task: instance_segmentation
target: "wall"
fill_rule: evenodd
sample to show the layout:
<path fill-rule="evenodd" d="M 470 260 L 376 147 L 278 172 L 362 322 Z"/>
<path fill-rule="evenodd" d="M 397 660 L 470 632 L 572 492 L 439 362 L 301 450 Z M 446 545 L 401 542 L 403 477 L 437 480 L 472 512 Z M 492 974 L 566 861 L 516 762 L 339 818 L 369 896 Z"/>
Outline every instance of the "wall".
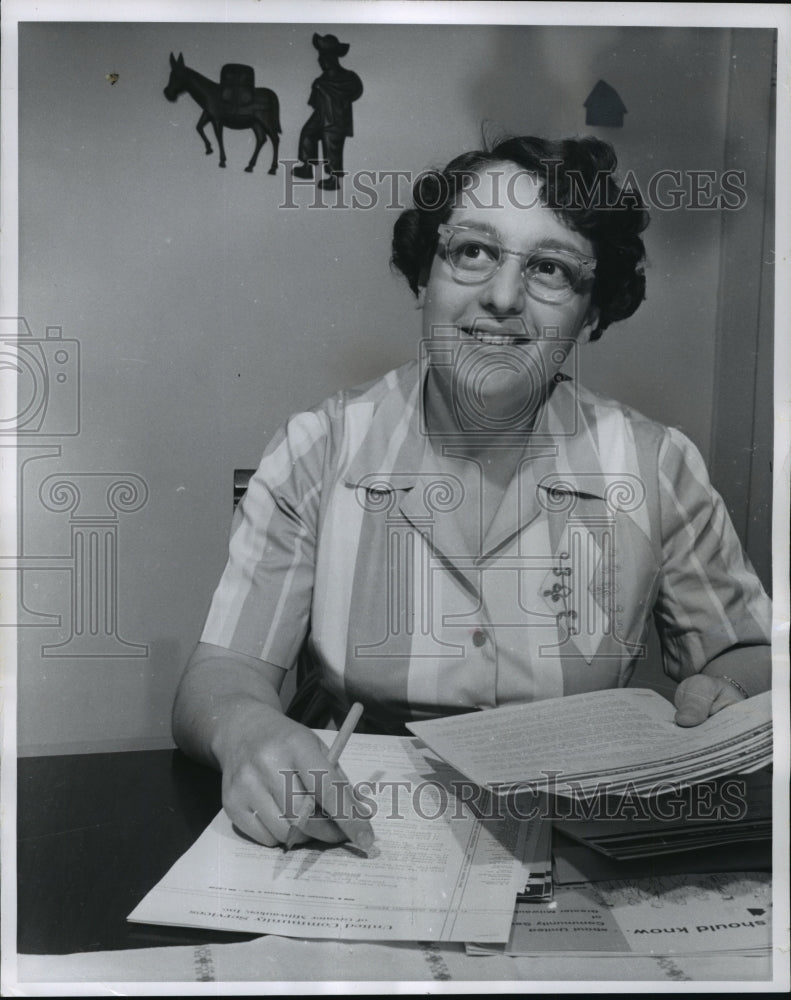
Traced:
<path fill-rule="evenodd" d="M 478 144 L 482 121 L 513 132 L 558 135 L 595 132 L 616 143 L 622 165 L 644 182 L 659 168 L 722 170 L 731 33 L 722 30 L 334 25 L 38 24 L 20 25 L 20 309 L 37 339 L 52 325 L 80 344 L 79 433 L 66 435 L 51 425 L 24 441 L 22 544 L 25 557 L 19 679 L 19 740 L 23 753 L 169 745 L 169 708 L 177 678 L 196 638 L 225 556 L 233 468 L 254 466 L 266 441 L 285 416 L 341 387 L 368 379 L 414 355 L 420 322 L 407 289 L 388 269 L 390 230 L 395 217 L 386 183 L 369 210 L 313 205 L 315 192 L 300 186 L 287 209 L 286 170 L 267 176 L 270 148 L 265 146 L 254 174 L 245 174 L 252 133 L 226 133 L 227 169 L 205 154 L 194 128 L 200 112 L 186 95 L 173 106 L 163 96 L 171 51 L 214 80 L 225 61 L 253 64 L 257 83 L 278 91 L 283 129 L 281 158 L 294 158 L 311 80 L 319 73 L 311 31 L 333 32 L 352 46 L 344 64 L 361 75 L 366 93 L 355 106 L 355 134 L 346 147 L 347 169 L 419 171 Z M 708 456 L 712 424 L 720 212 L 657 211 L 648 235 L 649 299 L 634 318 L 612 329 L 583 356 L 583 381 L 687 432 Z M 71 635 L 73 549 L 99 523 L 98 545 L 116 546 L 111 574 L 100 586 L 118 593 L 110 629 L 125 645 L 57 646 Z M 617 89 L 629 109 L 623 129 L 585 127 L 582 102 L 600 77 Z M 79 483 L 83 507 L 53 489 L 55 472 Z M 106 503 L 107 486 L 124 478 L 131 484 L 115 507 Z"/>

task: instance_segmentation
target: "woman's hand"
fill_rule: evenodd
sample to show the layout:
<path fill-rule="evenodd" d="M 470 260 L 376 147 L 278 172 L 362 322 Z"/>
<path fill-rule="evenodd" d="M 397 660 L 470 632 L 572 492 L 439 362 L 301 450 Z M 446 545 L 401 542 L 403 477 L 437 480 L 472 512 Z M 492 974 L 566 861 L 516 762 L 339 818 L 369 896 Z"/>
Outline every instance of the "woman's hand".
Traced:
<path fill-rule="evenodd" d="M 744 699 L 744 695 L 725 678 L 703 674 L 697 674 L 680 682 L 674 695 L 674 703 L 677 709 L 675 720 L 676 724 L 686 727 L 698 725 L 710 716 L 728 706 Z"/>
<path fill-rule="evenodd" d="M 286 672 L 273 664 L 217 646 L 199 643 L 188 663 L 177 692 L 173 712 L 173 731 L 176 742 L 189 756 L 222 770 L 223 806 L 234 824 L 245 834 L 268 847 L 284 842 L 308 792 L 326 815 L 310 818 L 301 841 L 314 838 L 331 844 L 350 840 L 365 851 L 372 845 L 374 837 L 364 804 L 357 799 L 340 767 L 329 763 L 328 749 L 311 730 L 285 717 L 278 694 Z"/>
<path fill-rule="evenodd" d="M 284 843 L 308 793 L 315 801 L 317 815 L 310 817 L 297 843 L 315 839 L 331 844 L 349 840 L 365 851 L 371 847 L 374 837 L 364 805 L 356 798 L 342 770 L 327 760 L 328 749 L 311 730 L 289 719 L 273 707 L 252 702 L 237 711 L 232 735 L 226 737 L 217 754 L 223 773 L 223 805 L 232 822 L 243 832 L 255 840 L 268 846 Z"/>
<path fill-rule="evenodd" d="M 675 694 L 676 715 L 675 720 L 678 725 L 685 726 L 698 725 L 710 716 L 731 704 L 769 690 L 771 686 L 771 648 L 767 645 L 733 647 L 711 660 L 700 673 L 688 677 L 679 684 Z"/>

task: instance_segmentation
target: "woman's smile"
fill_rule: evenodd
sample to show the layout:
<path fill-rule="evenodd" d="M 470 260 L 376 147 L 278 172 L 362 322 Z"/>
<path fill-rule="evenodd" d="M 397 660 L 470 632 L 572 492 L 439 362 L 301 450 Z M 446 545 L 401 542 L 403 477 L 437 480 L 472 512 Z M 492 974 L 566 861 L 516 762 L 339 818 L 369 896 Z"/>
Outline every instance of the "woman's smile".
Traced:
<path fill-rule="evenodd" d="M 498 322 L 483 318 L 476 321 L 468 327 L 461 327 L 460 332 L 481 343 L 499 346 L 510 346 L 529 343 L 536 338 L 529 334 L 523 320 Z"/>

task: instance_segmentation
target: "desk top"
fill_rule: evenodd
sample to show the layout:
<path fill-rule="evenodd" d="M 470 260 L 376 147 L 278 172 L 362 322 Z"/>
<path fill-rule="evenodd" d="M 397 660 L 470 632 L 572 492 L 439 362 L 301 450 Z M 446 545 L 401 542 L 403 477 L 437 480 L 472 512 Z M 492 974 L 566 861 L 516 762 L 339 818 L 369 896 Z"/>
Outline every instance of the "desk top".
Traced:
<path fill-rule="evenodd" d="M 203 831 L 221 807 L 221 775 L 191 761 L 178 750 L 149 751 L 22 758 L 18 763 L 18 952 L 30 955 L 63 955 L 69 953 L 252 941 L 256 935 L 129 923 L 125 918 Z M 683 871 L 713 870 L 714 851 L 684 853 Z M 750 868 L 770 868 L 769 844 L 752 853 Z M 617 877 L 634 876 L 632 863 L 618 863 Z"/>
<path fill-rule="evenodd" d="M 127 915 L 205 828 L 221 806 L 221 778 L 216 772 L 196 764 L 176 750 L 21 758 L 18 763 L 18 951 L 31 954 L 50 954 L 223 941 L 248 941 L 252 935 L 207 932 L 198 930 L 130 924 Z"/>

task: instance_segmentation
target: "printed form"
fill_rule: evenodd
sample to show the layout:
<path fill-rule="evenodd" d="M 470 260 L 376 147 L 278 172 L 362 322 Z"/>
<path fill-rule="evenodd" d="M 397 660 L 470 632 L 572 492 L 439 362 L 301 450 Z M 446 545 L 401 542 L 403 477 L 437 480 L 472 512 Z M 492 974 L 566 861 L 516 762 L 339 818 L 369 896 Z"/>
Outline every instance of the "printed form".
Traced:
<path fill-rule="evenodd" d="M 131 921 L 313 938 L 454 942 L 507 942 L 518 892 L 524 887 L 529 870 L 530 823 L 498 815 L 488 816 L 469 804 L 470 784 L 440 761 L 429 761 L 412 737 L 376 737 L 354 734 L 343 753 L 342 766 L 352 785 L 363 782 L 366 797 L 375 803 L 371 821 L 377 840 L 369 857 L 351 844 L 300 848 L 288 852 L 255 844 L 237 832 L 222 810 L 195 843 L 129 915 Z M 319 734 L 329 742 L 333 734 Z"/>

